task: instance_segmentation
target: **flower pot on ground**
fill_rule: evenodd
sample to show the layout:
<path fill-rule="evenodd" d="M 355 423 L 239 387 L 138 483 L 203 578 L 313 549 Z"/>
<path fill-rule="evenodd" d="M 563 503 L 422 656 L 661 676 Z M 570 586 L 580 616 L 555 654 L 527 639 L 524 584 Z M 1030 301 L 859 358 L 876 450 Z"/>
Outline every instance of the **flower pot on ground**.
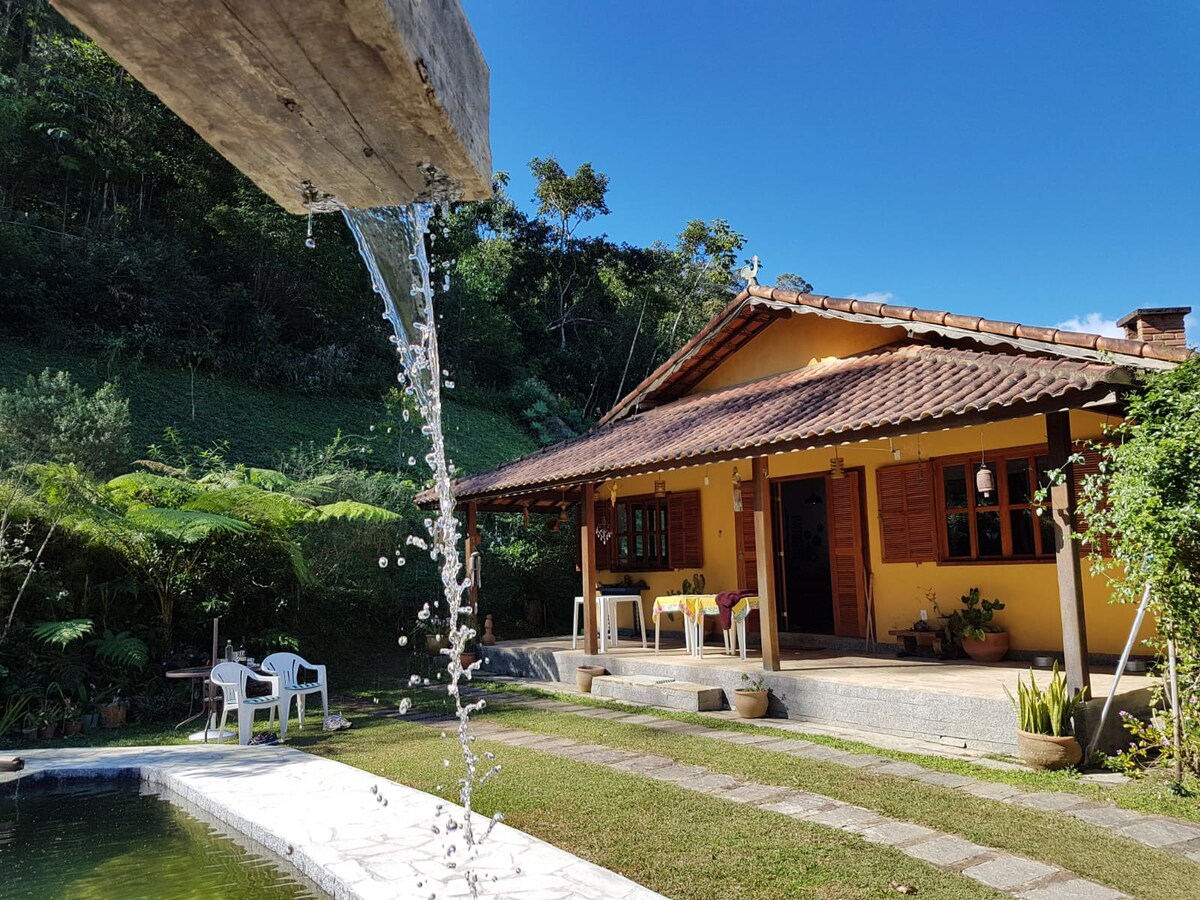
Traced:
<path fill-rule="evenodd" d="M 972 659 L 981 662 L 997 662 L 1005 656 L 1009 648 L 1009 635 L 993 622 L 994 612 L 1005 609 L 1005 604 L 998 600 L 982 600 L 979 588 L 971 588 L 967 595 L 962 596 L 963 607 L 950 615 L 941 635 L 944 657 L 951 658 L 958 655 L 959 649 Z"/>
<path fill-rule="evenodd" d="M 128 711 L 128 702 L 121 700 L 115 700 L 110 703 L 100 707 L 100 722 L 102 727 L 108 729 L 115 729 L 125 724 Z"/>
<path fill-rule="evenodd" d="M 761 676 L 752 678 L 747 674 L 743 673 L 742 677 L 743 687 L 734 691 L 734 708 L 741 718 L 753 719 L 765 716 L 769 706 L 769 691 L 765 687 Z"/>
<path fill-rule="evenodd" d="M 1017 729 L 1017 747 L 1019 757 L 1027 764 L 1036 769 L 1054 770 L 1075 766 L 1082 758 L 1082 749 L 1078 741 L 1073 735 L 1057 736 L 1036 734 Z"/>
<path fill-rule="evenodd" d="M 46 723 L 38 728 L 36 735 L 39 740 L 52 740 L 58 733 L 58 723 Z"/>
<path fill-rule="evenodd" d="M 467 651 L 462 651 L 460 654 L 460 663 L 464 670 L 475 663 L 478 659 L 477 653 L 472 650 Z"/>
<path fill-rule="evenodd" d="M 82 723 L 83 729 L 89 731 L 97 727 L 99 720 L 99 713 L 90 713 L 82 716 Z"/>
<path fill-rule="evenodd" d="M 981 662 L 998 662 L 1004 658 L 1010 648 L 1010 637 L 1008 633 L 1003 631 L 986 631 L 982 633 L 982 638 L 964 635 L 961 642 L 963 650 L 971 660 Z"/>
<path fill-rule="evenodd" d="M 424 635 L 427 652 L 431 655 L 438 655 L 441 650 L 449 646 L 448 636 L 441 634 L 436 634 L 428 633 Z"/>
<path fill-rule="evenodd" d="M 584 693 L 590 693 L 592 688 L 593 679 L 597 676 L 601 676 L 606 674 L 606 670 L 600 666 L 579 666 L 577 669 L 577 685 L 579 690 Z"/>
<path fill-rule="evenodd" d="M 83 729 L 83 723 L 82 718 L 78 719 L 64 721 L 63 726 L 63 736 L 72 736 L 80 733 Z"/>
<path fill-rule="evenodd" d="M 1073 733 L 1073 714 L 1086 693 L 1082 689 L 1073 695 L 1068 693 L 1065 678 L 1059 671 L 1056 661 L 1049 685 L 1044 691 L 1037 685 L 1031 668 L 1028 687 L 1019 677 L 1017 698 L 1006 689 L 1018 717 L 1017 741 L 1018 753 L 1027 764 L 1037 769 L 1060 769 L 1075 765 L 1082 759 L 1082 749 Z"/>

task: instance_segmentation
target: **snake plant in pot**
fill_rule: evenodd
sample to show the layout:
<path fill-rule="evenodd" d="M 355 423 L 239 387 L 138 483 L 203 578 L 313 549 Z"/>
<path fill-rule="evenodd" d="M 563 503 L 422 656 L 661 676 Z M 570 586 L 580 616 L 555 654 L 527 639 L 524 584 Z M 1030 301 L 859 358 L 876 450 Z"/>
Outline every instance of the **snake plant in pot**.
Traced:
<path fill-rule="evenodd" d="M 1083 689 L 1073 694 L 1068 692 L 1065 678 L 1060 672 L 1055 662 L 1049 685 L 1044 691 L 1037 685 L 1031 668 L 1028 686 L 1018 677 L 1018 693 L 1016 697 L 1005 687 L 1018 717 L 1017 746 L 1019 755 L 1027 764 L 1040 769 L 1062 769 L 1076 764 L 1082 759 L 1082 749 L 1073 734 L 1072 718 L 1085 693 Z"/>

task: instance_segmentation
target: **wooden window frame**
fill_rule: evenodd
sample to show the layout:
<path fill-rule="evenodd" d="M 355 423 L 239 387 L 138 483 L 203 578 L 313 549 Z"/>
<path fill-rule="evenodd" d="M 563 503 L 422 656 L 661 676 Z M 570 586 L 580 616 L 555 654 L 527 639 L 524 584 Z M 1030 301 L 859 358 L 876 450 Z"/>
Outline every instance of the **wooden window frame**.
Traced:
<path fill-rule="evenodd" d="M 1042 444 L 984 451 L 983 458 L 992 470 L 996 485 L 996 504 L 980 507 L 975 504 L 975 477 L 981 457 L 978 452 L 936 458 L 932 460 L 938 556 L 938 564 L 950 566 L 966 565 L 1027 564 L 1054 563 L 1055 548 L 1042 546 L 1042 534 L 1037 509 L 1041 506 L 1048 514 L 1050 503 L 1038 504 L 1031 495 L 1030 503 L 1009 503 L 1006 462 L 1013 459 L 1028 459 L 1031 464 L 1032 489 L 1037 490 L 1037 458 L 1048 454 L 1047 446 Z M 1034 545 L 1042 551 L 1031 555 L 1015 555 L 1012 551 L 1011 511 L 1029 508 L 1034 513 Z M 976 512 L 994 510 L 1000 514 L 1001 552 L 999 556 L 979 557 Z M 950 556 L 947 529 L 947 516 L 952 513 L 966 513 L 971 549 L 971 557 Z M 968 506 L 948 508 L 946 504 L 944 470 L 959 464 L 965 467 Z"/>
<path fill-rule="evenodd" d="M 618 498 L 613 510 L 613 529 L 612 572 L 646 572 L 671 571 L 669 528 L 669 496 L 657 497 L 652 493 Z M 652 537 L 655 545 L 664 548 L 660 558 L 652 564 L 647 561 L 635 558 L 633 551 L 637 534 L 632 529 L 634 507 L 648 508 L 655 507 L 655 515 L 651 517 L 643 516 L 643 528 L 640 533 L 647 545 Z M 629 538 L 629 562 L 623 562 L 621 556 L 621 537 Z M 628 531 L 621 532 L 621 513 L 624 509 Z M 645 527 L 647 518 L 653 518 L 657 528 L 649 529 Z"/>

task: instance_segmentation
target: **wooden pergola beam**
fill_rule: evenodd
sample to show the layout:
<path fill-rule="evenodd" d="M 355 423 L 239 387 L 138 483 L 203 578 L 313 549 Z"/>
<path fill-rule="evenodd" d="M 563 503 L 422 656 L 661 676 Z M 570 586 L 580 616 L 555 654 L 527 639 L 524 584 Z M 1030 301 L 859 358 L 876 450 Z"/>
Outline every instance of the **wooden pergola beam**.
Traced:
<path fill-rule="evenodd" d="M 598 582 L 596 563 L 595 530 L 594 484 L 588 483 L 583 486 L 580 516 L 582 588 L 585 636 L 584 641 L 585 652 L 589 655 L 595 655 L 598 651 L 598 630 L 596 597 Z"/>
<path fill-rule="evenodd" d="M 1075 536 L 1075 491 L 1069 458 L 1072 452 L 1072 443 L 1069 412 L 1056 412 L 1045 415 L 1049 465 L 1051 469 L 1063 469 L 1066 476 L 1050 489 L 1065 667 L 1068 689 L 1073 692 L 1084 688 L 1090 693 L 1090 675 L 1079 543 Z"/>
<path fill-rule="evenodd" d="M 365 208 L 444 199 L 480 199 L 490 195 L 492 170 L 489 137 L 489 71 L 458 0 L 342 0 L 338 3 L 279 0 L 51 0 L 54 6 L 175 112 L 203 138 L 289 212 L 303 213 L 309 200 L 334 197 L 347 206 Z"/>
<path fill-rule="evenodd" d="M 757 456 L 752 459 L 752 473 L 754 488 L 754 524 L 759 604 L 759 617 L 763 667 L 764 671 L 779 671 L 781 667 L 775 583 L 775 559 L 774 540 L 770 512 L 769 478 L 766 457 Z"/>

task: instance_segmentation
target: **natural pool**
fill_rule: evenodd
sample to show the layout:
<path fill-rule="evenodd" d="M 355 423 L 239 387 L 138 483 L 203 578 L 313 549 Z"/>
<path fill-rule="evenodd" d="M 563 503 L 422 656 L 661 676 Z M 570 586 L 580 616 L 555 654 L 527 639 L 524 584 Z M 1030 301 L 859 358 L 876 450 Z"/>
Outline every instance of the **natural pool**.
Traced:
<path fill-rule="evenodd" d="M 102 900 L 212 900 L 317 898 L 325 895 L 240 835 L 236 836 L 181 802 L 173 802 L 162 789 L 131 779 L 22 785 L 17 796 L 0 795 L 0 900 L 15 898 Z"/>

